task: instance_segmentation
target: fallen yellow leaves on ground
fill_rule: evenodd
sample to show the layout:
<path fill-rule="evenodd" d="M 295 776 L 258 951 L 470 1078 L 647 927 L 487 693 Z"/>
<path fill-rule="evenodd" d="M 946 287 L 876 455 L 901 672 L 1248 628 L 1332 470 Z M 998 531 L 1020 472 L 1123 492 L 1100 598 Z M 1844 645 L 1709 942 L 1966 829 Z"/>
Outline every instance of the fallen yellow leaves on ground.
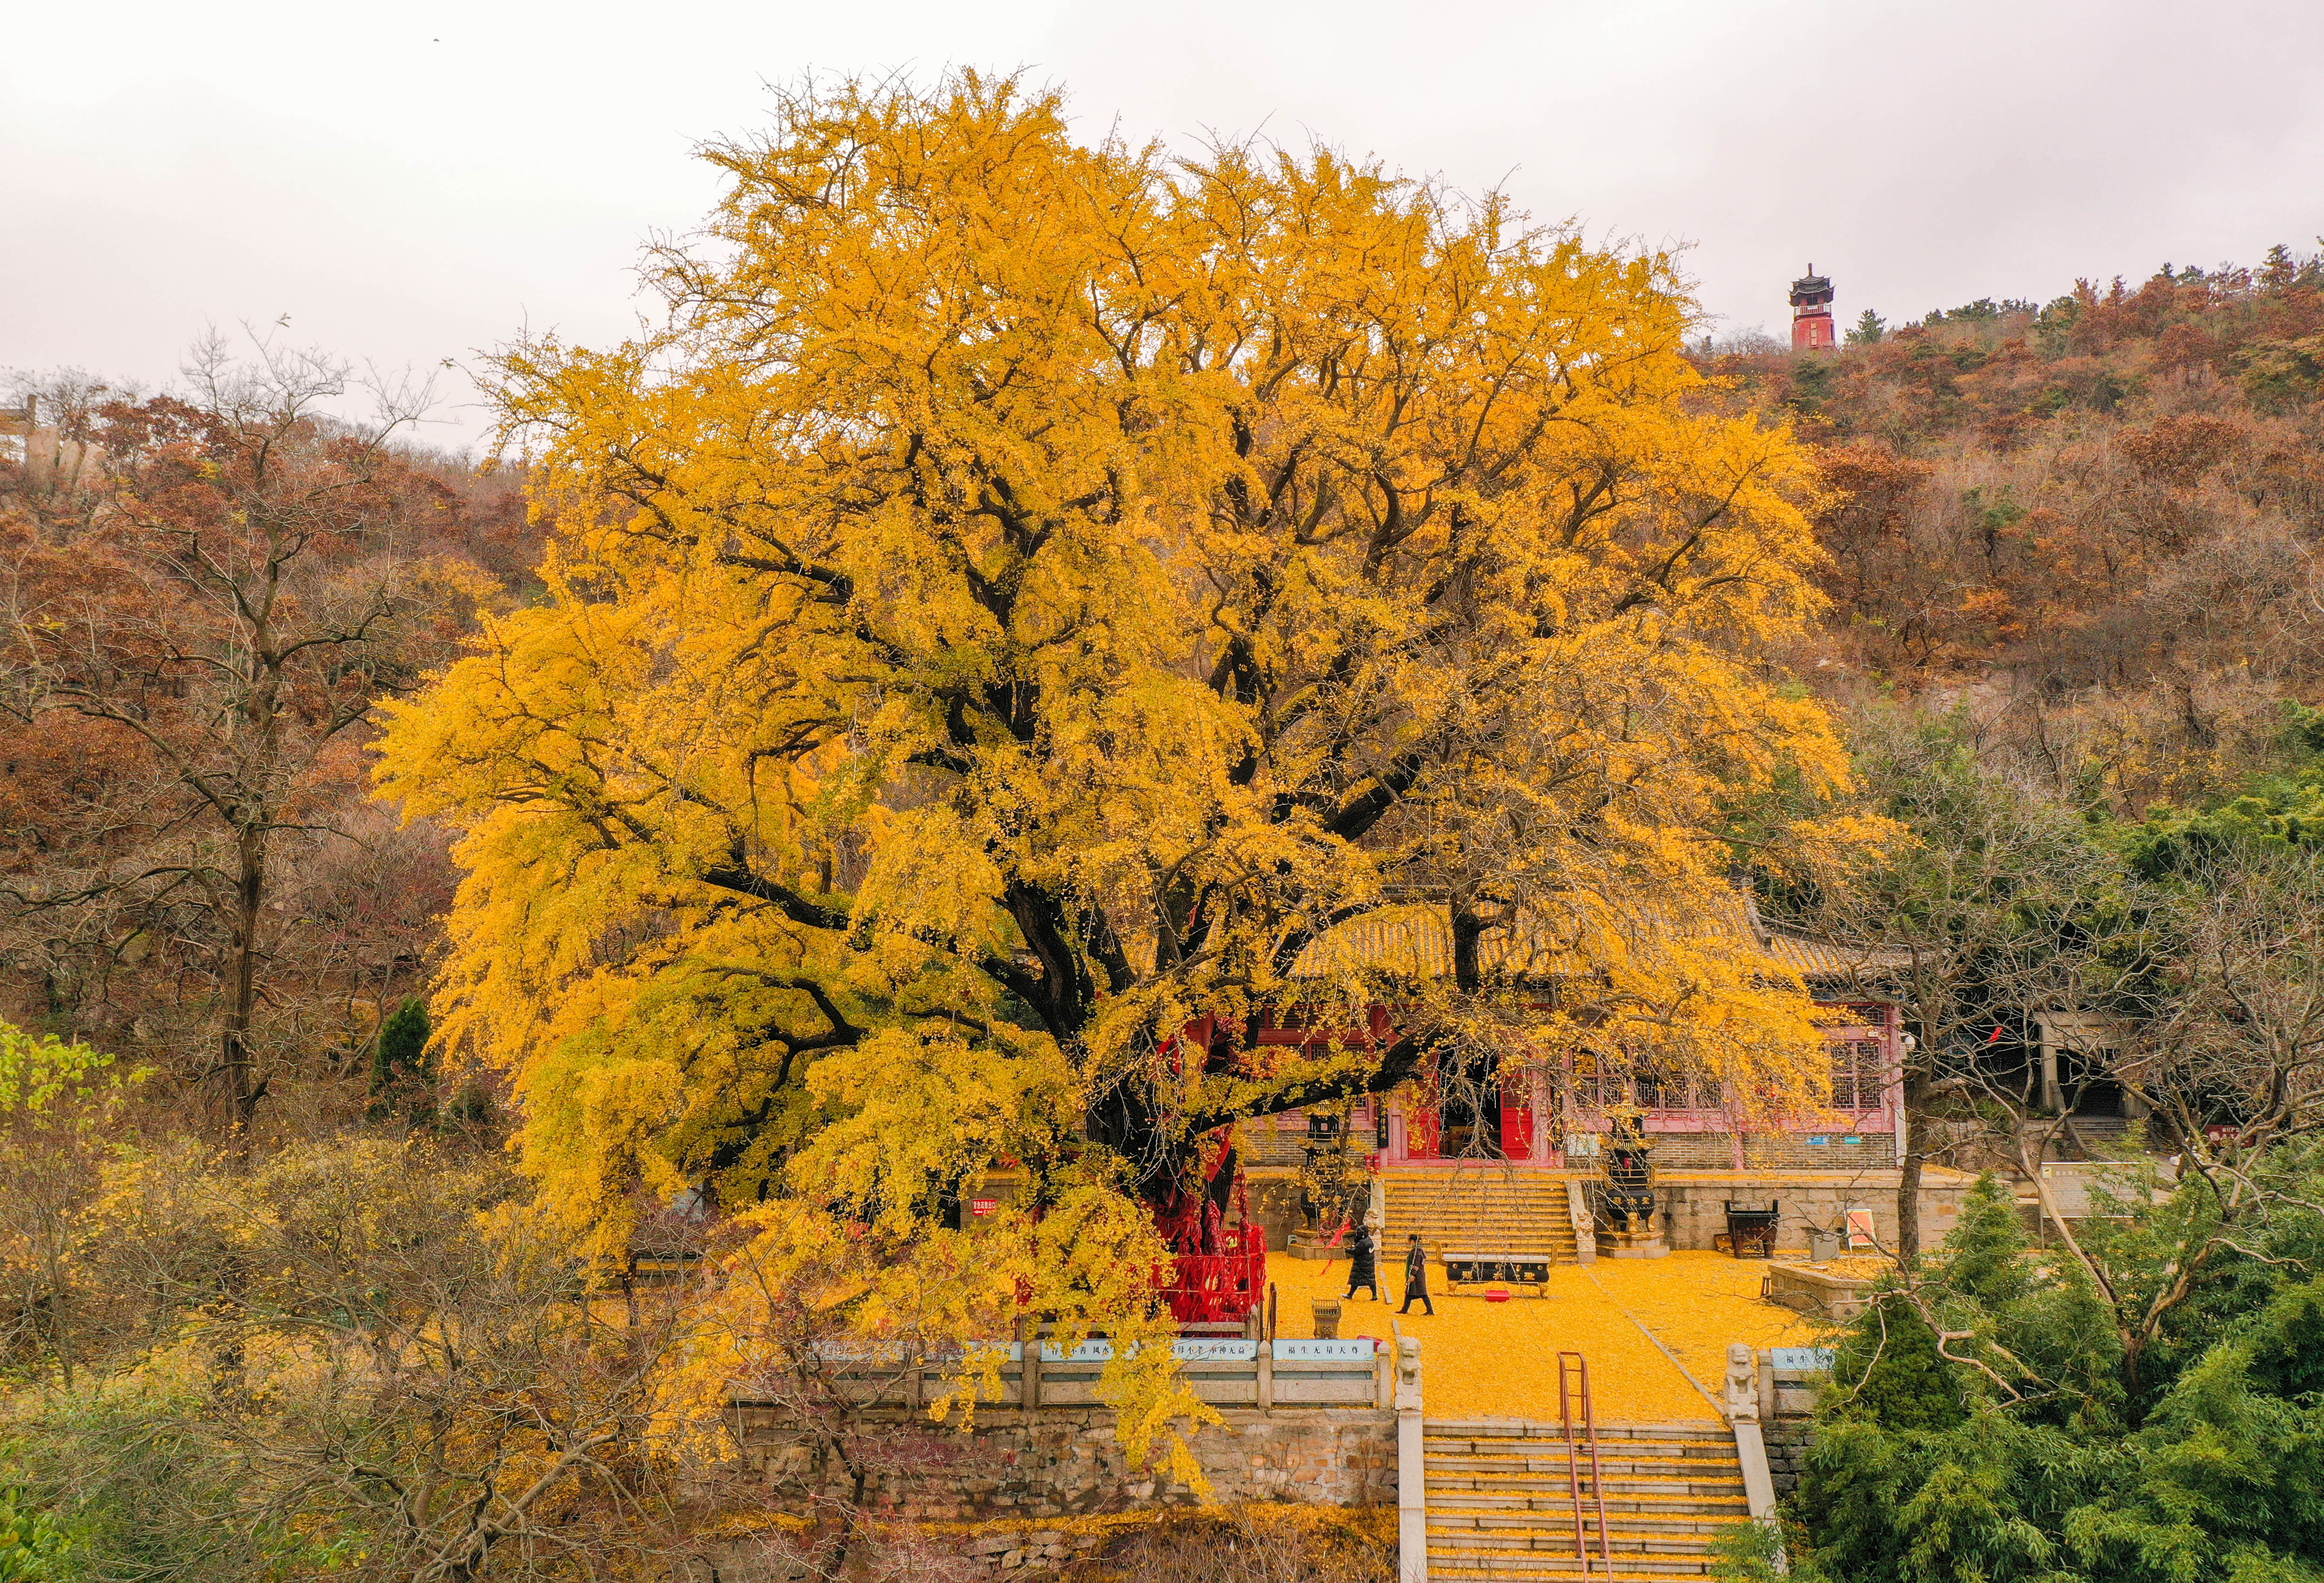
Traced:
<path fill-rule="evenodd" d="M 1675 1252 L 1662 1260 L 1601 1260 L 1589 1267 L 1554 1265 L 1545 1299 L 1516 1286 L 1508 1302 L 1489 1302 L 1477 1289 L 1450 1294 L 1441 1265 L 1431 1266 L 1436 1313 L 1397 1314 L 1403 1295 L 1398 1268 L 1384 1287 L 1396 1301 L 1379 1304 L 1362 1297 L 1344 1304 L 1341 1335 L 1389 1338 L 1391 1321 L 1423 1341 L 1425 1409 L 1431 1419 L 1515 1418 L 1554 1421 L 1559 1413 L 1557 1352 L 1579 1351 L 1590 1363 L 1595 1413 L 1600 1422 L 1714 1421 L 1718 1411 L 1638 1327 L 1643 1323 L 1710 1392 L 1721 1388 L 1727 1347 L 1738 1340 L 1756 1347 L 1814 1344 L 1825 1334 L 1822 1327 L 1758 1295 L 1766 1264 L 1702 1252 Z M 1313 1299 L 1345 1293 L 1348 1265 L 1272 1256 L 1268 1275 L 1277 1290 L 1277 1333 L 1287 1338 L 1313 1335 Z"/>
<path fill-rule="evenodd" d="M 1849 1254 L 1807 1265 L 1809 1268 L 1828 1275 L 1853 1277 L 1876 1278 L 1893 1271 L 1898 1266 L 1893 1258 L 1878 1254 Z M 1785 1262 L 1800 1262 L 1796 1256 Z"/>

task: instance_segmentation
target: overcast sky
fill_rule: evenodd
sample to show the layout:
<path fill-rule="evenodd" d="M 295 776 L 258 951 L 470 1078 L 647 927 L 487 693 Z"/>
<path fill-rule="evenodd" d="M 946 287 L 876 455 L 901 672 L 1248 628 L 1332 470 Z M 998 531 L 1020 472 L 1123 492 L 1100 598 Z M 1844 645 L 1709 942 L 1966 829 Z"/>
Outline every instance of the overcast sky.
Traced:
<path fill-rule="evenodd" d="M 528 325 L 586 343 L 616 339 L 634 323 L 638 243 L 701 216 L 715 189 L 692 145 L 762 119 L 762 83 L 823 71 L 1019 68 L 1066 87 L 1081 126 L 1190 141 L 1210 129 L 1323 140 L 1473 189 L 1500 182 L 1536 217 L 1578 219 L 1594 235 L 1685 243 L 1704 303 L 1730 330 L 1782 325 L 1785 283 L 1811 262 L 1834 278 L 1844 320 L 1869 306 L 1895 319 L 1988 295 L 2047 299 L 2082 275 L 2144 277 L 2163 262 L 2251 262 L 2276 240 L 2312 251 L 2324 226 L 2324 0 L 1689 3 L 1289 4 L 1289 0 L 987 0 L 987 4 L 426 3 L 397 5 L 22 0 L 0 9 L 0 370 L 66 366 L 161 383 L 202 327 L 290 319 L 287 335 L 387 367 L 461 364 Z M 484 427 L 464 374 L 444 372 L 439 444 L 471 443 Z"/>

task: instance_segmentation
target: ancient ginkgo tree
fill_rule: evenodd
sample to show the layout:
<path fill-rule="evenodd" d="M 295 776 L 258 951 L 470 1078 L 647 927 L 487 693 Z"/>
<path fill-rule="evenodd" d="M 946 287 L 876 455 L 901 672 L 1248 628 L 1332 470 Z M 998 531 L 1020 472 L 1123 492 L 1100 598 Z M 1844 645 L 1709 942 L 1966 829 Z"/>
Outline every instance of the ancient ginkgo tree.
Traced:
<path fill-rule="evenodd" d="M 1668 257 L 1608 249 L 1329 152 L 1222 146 L 1190 162 L 1124 143 L 1076 144 L 1056 99 L 964 74 L 932 90 L 844 85 L 782 96 L 770 133 L 707 150 L 729 188 L 702 235 L 659 253 L 659 327 L 610 352 L 530 341 L 503 361 L 506 419 L 542 448 L 536 497 L 558 522 L 536 606 L 491 621 L 480 649 L 398 713 L 384 746 L 384 791 L 466 833 L 440 1021 L 446 1044 L 514 1074 L 530 1168 L 616 1248 L 641 1197 L 699 1186 L 779 1243 L 854 1238 L 887 1290 L 986 1325 L 1007 1302 L 1118 1316 L 1139 1306 L 1168 1237 L 1194 1247 L 1232 1123 L 1396 1086 L 1467 1047 L 1637 1046 L 1775 1103 L 1810 1095 L 1823 1058 L 1807 997 L 1704 916 L 1748 823 L 1773 862 L 1862 834 L 1742 818 L 1780 785 L 1835 788 L 1846 771 L 1830 722 L 1766 658 L 1812 612 L 1807 456 L 1786 433 L 1716 410 L 1679 349 L 1693 312 Z M 1452 971 L 1434 980 L 1333 942 L 1366 917 L 1419 909 L 1448 931 Z M 1030 1187 L 973 1242 L 959 1229 L 963 1192 L 1005 1163 Z M 1364 1034 L 1298 1047 L 1249 1039 L 1256 1014 L 1296 1004 L 1312 1026 Z"/>

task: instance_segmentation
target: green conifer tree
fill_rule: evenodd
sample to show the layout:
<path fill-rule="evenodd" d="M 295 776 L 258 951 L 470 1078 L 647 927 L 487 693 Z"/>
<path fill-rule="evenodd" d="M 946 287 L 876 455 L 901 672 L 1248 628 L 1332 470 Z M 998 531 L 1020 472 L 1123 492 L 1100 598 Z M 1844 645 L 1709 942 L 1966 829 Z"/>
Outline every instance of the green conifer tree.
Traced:
<path fill-rule="evenodd" d="M 408 998 L 384 1023 L 374 1043 L 367 1114 L 374 1120 L 401 1112 L 417 1122 L 432 1117 L 435 1077 L 432 1057 L 428 1048 L 431 1026 L 425 1002 L 416 997 Z"/>
<path fill-rule="evenodd" d="M 1842 1347 L 1834 1369 L 1834 1383 L 1848 1398 L 1847 1413 L 1866 1417 L 1890 1430 L 1942 1430 L 1956 1427 L 1966 1418 L 1966 1407 L 1951 1367 L 1940 1354 L 1937 1336 L 1901 1293 L 1878 1293 L 1858 1317 Z"/>
<path fill-rule="evenodd" d="M 1965 1199 L 1956 1226 L 1944 1240 L 1941 1278 L 1945 1286 L 1990 1312 L 2023 1300 L 2031 1289 L 2033 1272 L 2026 1258 L 2027 1237 L 2013 1198 L 1993 1172 L 1981 1175 Z"/>

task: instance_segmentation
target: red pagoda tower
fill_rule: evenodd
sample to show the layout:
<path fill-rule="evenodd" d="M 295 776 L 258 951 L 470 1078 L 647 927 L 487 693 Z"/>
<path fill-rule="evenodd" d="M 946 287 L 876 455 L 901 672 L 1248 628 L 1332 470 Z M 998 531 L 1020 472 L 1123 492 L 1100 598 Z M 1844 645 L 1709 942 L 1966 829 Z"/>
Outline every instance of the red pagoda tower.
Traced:
<path fill-rule="evenodd" d="M 1830 349 L 1837 345 L 1831 306 L 1835 295 L 1831 279 L 1816 274 L 1811 262 L 1806 275 L 1792 282 L 1789 299 L 1794 313 L 1792 338 L 1793 350 Z"/>

